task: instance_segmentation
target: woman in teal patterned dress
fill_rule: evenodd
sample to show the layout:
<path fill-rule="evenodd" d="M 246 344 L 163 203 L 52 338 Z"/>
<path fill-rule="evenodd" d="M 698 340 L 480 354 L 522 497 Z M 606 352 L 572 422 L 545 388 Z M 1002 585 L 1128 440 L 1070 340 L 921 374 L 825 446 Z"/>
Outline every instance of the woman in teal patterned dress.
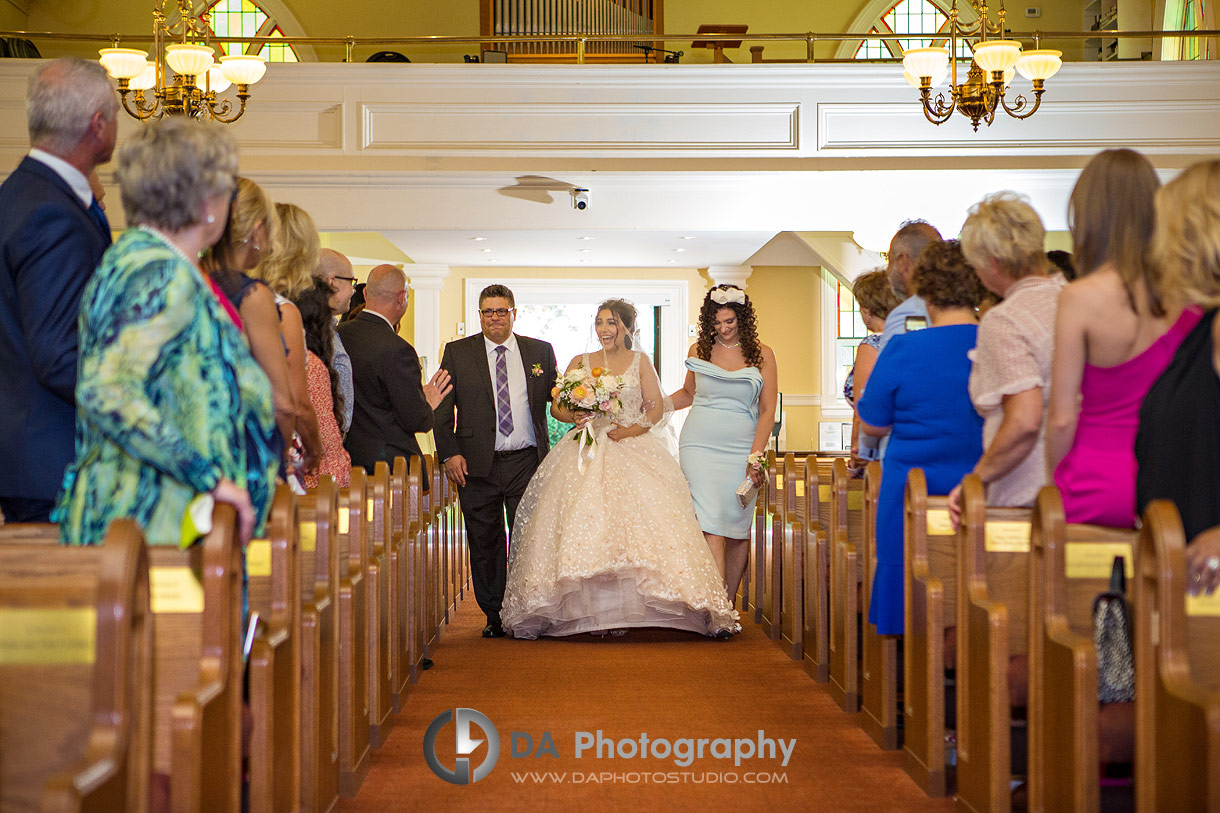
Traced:
<path fill-rule="evenodd" d="M 733 285 L 718 285 L 708 292 L 701 307 L 698 341 L 690 348 L 684 387 L 671 395 L 674 410 L 692 407 L 683 427 L 679 442 L 681 467 L 689 483 L 697 518 L 725 582 L 730 604 L 735 598 L 748 561 L 748 542 L 755 504 L 740 505 L 735 491 L 748 475 L 756 485 L 762 485 L 764 473 L 746 462 L 751 453 L 765 454 L 773 425 L 778 391 L 776 359 L 771 348 L 758 340 L 755 310 L 744 290 Z"/>
<path fill-rule="evenodd" d="M 208 505 L 208 498 L 235 506 L 244 542 L 264 524 L 278 462 L 273 452 L 275 427 L 269 384 L 197 261 L 200 253 L 219 238 L 225 226 L 237 168 L 237 147 L 228 130 L 183 118 L 168 118 L 142 128 L 121 151 L 117 173 L 129 227 L 105 254 L 81 301 L 75 462 L 68 468 L 54 516 L 66 544 L 100 544 L 111 519 L 131 516 L 142 526 L 149 544 L 168 545 L 193 541 L 183 522 L 189 508 Z"/>

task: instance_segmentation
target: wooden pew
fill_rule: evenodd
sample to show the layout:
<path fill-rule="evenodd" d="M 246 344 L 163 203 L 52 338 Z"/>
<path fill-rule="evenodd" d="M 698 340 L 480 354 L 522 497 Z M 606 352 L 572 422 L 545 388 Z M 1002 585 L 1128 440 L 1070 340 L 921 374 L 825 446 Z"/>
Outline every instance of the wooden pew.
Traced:
<path fill-rule="evenodd" d="M 945 732 L 946 726 L 945 632 L 957 623 L 958 536 L 952 525 L 945 496 L 928 496 L 925 475 L 919 467 L 909 472 L 905 490 L 904 521 L 904 566 L 903 743 L 906 771 L 929 796 L 943 796 L 951 791 L 947 779 Z"/>
<path fill-rule="evenodd" d="M 805 524 L 798 514 L 798 485 L 803 494 L 803 480 L 799 478 L 799 471 L 794 456 L 790 453 L 785 456 L 783 500 L 784 521 L 782 531 L 780 553 L 777 557 L 781 565 L 779 574 L 774 578 L 780 594 L 779 623 L 781 644 L 785 652 L 794 660 L 803 662 L 804 610 Z"/>
<path fill-rule="evenodd" d="M 440 481 L 443 475 L 435 455 L 430 455 L 428 466 L 431 487 L 430 492 L 430 503 L 432 510 L 431 520 L 436 550 L 434 565 L 435 569 L 434 573 L 437 602 L 436 624 L 438 641 L 442 638 L 447 628 L 449 617 L 449 597 L 447 581 L 447 557 L 443 523 L 444 508 Z"/>
<path fill-rule="evenodd" d="M 146 811 L 152 758 L 153 697 L 152 692 L 153 627 L 149 596 L 148 558 L 141 533 L 133 521 L 121 520 L 112 523 L 102 545 L 86 548 L 4 541 L 17 526 L 0 528 L 0 810 L 95 811 Z"/>
<path fill-rule="evenodd" d="M 249 808 L 252 813 L 298 810 L 301 801 L 302 757 L 301 666 L 302 615 L 299 570 L 298 504 L 290 489 L 282 485 L 276 490 L 267 523 L 265 538 L 252 540 L 245 550 L 249 609 L 259 614 L 259 627 L 251 649 L 248 669 L 250 714 L 252 722 L 249 750 Z"/>
<path fill-rule="evenodd" d="M 427 584 L 425 574 L 427 547 L 425 519 L 423 512 L 422 465 L 419 457 L 411 456 L 407 481 L 406 508 L 405 514 L 409 539 L 408 552 L 408 590 L 406 598 L 408 606 L 407 657 L 412 682 L 418 682 L 422 668 L 422 662 L 425 656 Z"/>
<path fill-rule="evenodd" d="M 959 809 L 981 811 L 1010 810 L 1010 782 L 1012 775 L 1012 702 L 1008 675 L 1012 656 L 1025 654 L 1028 646 L 1029 562 L 1030 509 L 987 507 L 981 481 L 973 474 L 963 479 L 957 607 L 957 796 Z"/>
<path fill-rule="evenodd" d="M 402 712 L 409 689 L 410 669 L 407 640 L 409 633 L 409 557 L 407 527 L 408 502 L 406 497 L 407 481 L 407 459 L 399 455 L 394 460 L 391 474 L 389 499 L 391 519 L 391 527 L 389 551 L 392 593 L 391 603 L 395 617 L 390 645 L 391 667 L 391 687 L 394 713 Z"/>
<path fill-rule="evenodd" d="M 875 625 L 868 622 L 873 581 L 877 563 L 876 517 L 882 474 L 880 463 L 873 461 L 865 471 L 862 522 L 864 544 L 862 553 L 863 569 L 861 613 L 861 696 L 862 724 L 867 733 L 882 749 L 893 750 L 900 746 L 898 711 L 898 675 L 901 668 L 898 652 L 899 635 L 878 635 Z"/>
<path fill-rule="evenodd" d="M 769 524 L 765 552 L 765 566 L 759 575 L 763 585 L 762 626 L 772 641 L 780 642 L 782 635 L 781 626 L 783 551 L 788 496 L 786 478 L 786 473 L 793 459 L 791 455 L 777 456 L 775 464 L 769 471 L 774 488 L 768 491 Z"/>
<path fill-rule="evenodd" d="M 844 459 L 838 458 L 833 462 L 830 530 L 828 536 L 830 564 L 829 619 L 829 682 L 832 696 L 843 710 L 853 714 L 859 710 L 859 639 L 857 633 L 857 618 L 859 614 L 858 591 L 861 575 L 860 541 L 862 536 L 863 481 L 850 479 Z"/>
<path fill-rule="evenodd" d="M 443 614 L 443 605 L 442 590 L 438 578 L 440 558 L 438 536 L 435 523 L 437 494 L 431 487 L 435 461 L 429 456 L 425 456 L 424 467 L 428 469 L 426 476 L 430 487 L 428 491 L 421 493 L 422 537 L 424 545 L 424 564 L 423 573 L 425 582 L 424 629 L 425 646 L 424 657 L 430 657 L 435 654 L 441 632 L 441 618 Z"/>
<path fill-rule="evenodd" d="M 810 456 L 806 460 L 803 475 L 806 525 L 805 582 L 803 591 L 805 600 L 804 623 L 804 664 L 806 672 L 817 682 L 826 683 L 829 678 L 829 553 L 828 536 L 831 496 L 830 480 L 833 461 Z"/>
<path fill-rule="evenodd" d="M 763 626 L 769 635 L 769 628 L 764 617 L 766 610 L 770 605 L 770 595 L 768 591 L 769 556 L 773 529 L 772 518 L 775 508 L 775 493 L 777 489 L 774 477 L 777 466 L 775 451 L 767 451 L 768 466 L 765 470 L 772 475 L 764 478 L 764 485 L 760 490 L 756 502 L 754 543 L 751 552 L 749 569 L 754 576 L 752 603 L 755 622 Z"/>
<path fill-rule="evenodd" d="M 301 751 L 302 767 L 301 801 L 303 811 L 328 811 L 338 802 L 339 778 L 338 587 L 339 568 L 338 513 L 338 490 L 331 477 L 323 475 L 317 488 L 300 500 L 300 558 L 302 609 L 301 684 Z"/>
<path fill-rule="evenodd" d="M 1061 494 L 1055 487 L 1042 488 L 1035 507 L 1031 536 L 1030 580 L 1028 738 L 1028 777 L 1027 804 L 1029 811 L 1096 810 L 1100 807 L 1098 668 L 1093 633 L 1093 604 L 1098 595 L 1108 591 L 1114 556 L 1123 556 L 1129 575 L 1134 573 L 1133 548 L 1138 536 L 1134 530 L 1065 523 Z"/>
<path fill-rule="evenodd" d="M 1184 531 L 1176 509 L 1168 501 L 1155 501 L 1146 508 L 1136 556 L 1137 575 L 1134 592 L 1134 631 L 1136 738 L 1135 782 L 1137 810 L 1143 813 L 1159 811 L 1220 811 L 1220 599 L 1220 591 L 1208 597 L 1188 597 Z"/>
<path fill-rule="evenodd" d="M 385 461 L 377 461 L 373 476 L 369 479 L 366 506 L 369 551 L 368 580 L 368 632 L 370 744 L 377 749 L 384 743 L 393 724 L 393 698 L 391 652 L 397 624 L 389 550 L 391 545 L 390 516 L 390 471 Z"/>
<path fill-rule="evenodd" d="M 367 775 L 370 765 L 369 649 L 368 636 L 370 626 L 368 610 L 368 561 L 366 507 L 366 474 L 362 467 L 354 467 L 351 474 L 350 487 L 340 490 L 337 520 L 340 574 L 338 591 L 339 601 L 339 739 L 340 793 L 349 798 L 355 795 Z"/>

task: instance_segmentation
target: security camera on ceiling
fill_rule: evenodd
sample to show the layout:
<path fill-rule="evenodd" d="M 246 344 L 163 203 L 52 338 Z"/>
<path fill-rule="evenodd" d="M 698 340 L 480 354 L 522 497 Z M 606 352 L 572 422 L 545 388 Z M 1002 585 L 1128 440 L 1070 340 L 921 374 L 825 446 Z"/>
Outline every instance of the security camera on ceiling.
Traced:
<path fill-rule="evenodd" d="M 584 188 L 575 188 L 572 190 L 573 204 L 573 208 L 583 211 L 590 207 L 590 194 L 588 189 Z"/>

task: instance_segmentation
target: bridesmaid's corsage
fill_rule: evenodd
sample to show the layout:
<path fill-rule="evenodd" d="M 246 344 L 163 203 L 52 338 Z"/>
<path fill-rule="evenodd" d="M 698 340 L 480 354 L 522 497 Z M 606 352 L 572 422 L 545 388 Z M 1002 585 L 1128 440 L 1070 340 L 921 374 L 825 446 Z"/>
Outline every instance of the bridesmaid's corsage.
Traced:
<path fill-rule="evenodd" d="M 543 369 L 541 363 L 534 363 L 531 368 L 531 374 L 535 377 L 540 377 L 543 373 Z"/>

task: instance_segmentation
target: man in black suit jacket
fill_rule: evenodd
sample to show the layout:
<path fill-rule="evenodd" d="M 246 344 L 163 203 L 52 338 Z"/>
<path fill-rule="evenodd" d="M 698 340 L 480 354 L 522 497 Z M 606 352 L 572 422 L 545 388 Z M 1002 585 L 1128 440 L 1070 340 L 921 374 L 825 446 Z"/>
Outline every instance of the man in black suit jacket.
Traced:
<path fill-rule="evenodd" d="M 0 508 L 7 521 L 48 521 L 65 469 L 74 457 L 75 397 L 78 337 L 77 326 L 80 297 L 111 240 L 109 225 L 93 195 L 88 177 L 98 165 L 109 161 L 115 146 L 118 101 L 105 70 L 96 62 L 64 57 L 41 66 L 30 79 L 27 106 L 31 152 L 0 186 L 0 461 Z"/>
<path fill-rule="evenodd" d="M 395 457 L 423 456 L 414 434 L 429 431 L 433 425 L 433 410 L 448 391 L 448 375 L 440 372 L 425 386 L 421 386 L 421 366 L 415 349 L 398 334 L 395 327 L 407 310 L 408 292 L 405 273 L 394 265 L 381 265 L 371 270 L 365 290 L 365 308 L 358 316 L 339 326 L 338 331 L 351 360 L 355 402 L 352 422 L 345 444 L 353 463 L 372 473 L 377 461 L 392 463 Z"/>
<path fill-rule="evenodd" d="M 434 430 L 436 446 L 447 476 L 458 486 L 466 528 L 476 600 L 488 618 L 483 637 L 503 637 L 500 615 L 507 574 L 507 545 L 504 531 L 506 515 L 510 536 L 519 500 L 549 446 L 547 417 L 557 361 L 550 343 L 514 334 L 515 302 L 512 292 L 503 285 L 492 285 L 480 292 L 481 333 L 446 345 L 440 367 L 452 376 L 454 390 L 438 406 Z"/>

